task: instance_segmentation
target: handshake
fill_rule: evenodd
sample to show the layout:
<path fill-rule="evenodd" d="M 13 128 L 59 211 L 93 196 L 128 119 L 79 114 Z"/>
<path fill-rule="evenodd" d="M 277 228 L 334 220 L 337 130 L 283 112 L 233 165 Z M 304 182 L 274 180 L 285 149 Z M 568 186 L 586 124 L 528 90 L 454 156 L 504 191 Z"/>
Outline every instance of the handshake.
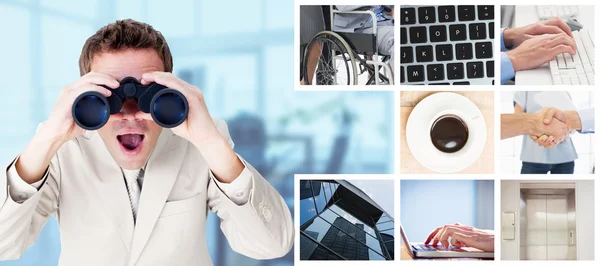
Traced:
<path fill-rule="evenodd" d="M 553 148 L 568 138 L 570 131 L 577 128 L 571 121 L 573 120 L 573 113 L 568 111 L 562 111 L 555 108 L 546 107 L 532 115 L 536 118 L 533 121 L 535 122 L 533 127 L 531 127 L 529 137 L 539 145 L 545 148 Z"/>

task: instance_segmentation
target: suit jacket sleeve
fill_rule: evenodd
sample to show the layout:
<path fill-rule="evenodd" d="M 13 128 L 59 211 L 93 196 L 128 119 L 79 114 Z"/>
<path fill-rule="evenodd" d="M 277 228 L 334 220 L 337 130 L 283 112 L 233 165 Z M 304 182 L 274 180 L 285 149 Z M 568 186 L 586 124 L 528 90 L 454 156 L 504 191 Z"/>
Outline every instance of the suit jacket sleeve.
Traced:
<path fill-rule="evenodd" d="M 249 164 L 240 157 L 246 167 L 238 178 L 247 179 L 251 182 L 246 189 L 250 191 L 240 191 L 240 195 L 247 193 L 249 199 L 241 204 L 236 204 L 236 200 L 232 200 L 228 195 L 218 184 L 216 179 L 212 174 L 208 186 L 208 206 L 221 220 L 221 228 L 233 250 L 243 255 L 257 259 L 268 259 L 281 257 L 287 254 L 292 247 L 294 236 L 293 224 L 290 211 L 280 194 Z M 217 121 L 217 127 L 223 136 L 232 144 L 225 122 Z"/>
<path fill-rule="evenodd" d="M 0 260 L 15 259 L 20 258 L 24 251 L 34 243 L 38 236 L 42 228 L 48 220 L 49 215 L 55 215 L 57 211 L 58 207 L 59 184 L 60 172 L 58 165 L 58 157 L 55 156 L 52 161 L 42 180 L 45 180 L 39 190 L 32 195 L 25 193 L 15 201 L 9 192 L 8 173 L 16 174 L 15 165 L 16 159 L 0 172 Z"/>

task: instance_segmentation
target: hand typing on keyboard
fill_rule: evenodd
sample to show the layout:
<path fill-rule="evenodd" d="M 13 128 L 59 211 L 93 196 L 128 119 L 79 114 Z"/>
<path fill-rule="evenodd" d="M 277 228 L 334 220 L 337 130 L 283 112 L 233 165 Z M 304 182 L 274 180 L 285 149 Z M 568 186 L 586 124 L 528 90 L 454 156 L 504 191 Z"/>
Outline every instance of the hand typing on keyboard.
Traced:
<path fill-rule="evenodd" d="M 440 243 L 443 247 L 448 248 L 452 245 L 456 248 L 465 247 L 469 247 L 476 248 L 483 251 L 494 252 L 494 234 L 493 230 L 483 230 L 457 223 L 454 224 L 448 224 L 435 228 L 428 236 L 424 243 L 429 245 L 430 241 L 432 246 L 436 246 Z"/>
<path fill-rule="evenodd" d="M 557 17 L 521 27 L 513 28 L 507 28 L 504 32 L 503 39 L 506 47 L 517 47 L 525 41 L 532 38 L 540 35 L 551 34 L 560 34 L 564 33 L 573 38 L 571 30 L 564 20 Z"/>
<path fill-rule="evenodd" d="M 540 35 L 526 40 L 522 44 L 510 51 L 506 52 L 512 63 L 514 71 L 518 71 L 532 69 L 536 68 L 554 59 L 557 55 L 565 53 L 572 55 L 574 55 L 576 50 L 576 45 L 573 38 L 564 33 L 559 34 Z"/>

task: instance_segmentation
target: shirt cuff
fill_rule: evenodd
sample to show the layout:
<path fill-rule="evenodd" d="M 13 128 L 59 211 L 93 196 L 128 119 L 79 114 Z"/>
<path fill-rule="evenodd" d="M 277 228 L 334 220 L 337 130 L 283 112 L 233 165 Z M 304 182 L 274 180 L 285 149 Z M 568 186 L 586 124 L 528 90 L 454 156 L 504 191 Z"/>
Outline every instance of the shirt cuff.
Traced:
<path fill-rule="evenodd" d="M 211 177 L 215 182 L 221 191 L 234 203 L 239 206 L 244 205 L 249 201 L 250 196 L 252 189 L 253 182 L 252 178 L 252 174 L 248 168 L 246 163 L 238 154 L 238 157 L 244 166 L 243 170 L 240 174 L 233 182 L 229 183 L 222 183 L 213 175 L 212 171 L 209 171 Z"/>
<path fill-rule="evenodd" d="M 501 52 L 501 84 L 504 84 L 509 80 L 515 77 L 515 73 L 511 60 L 505 52 Z"/>
<path fill-rule="evenodd" d="M 594 122 L 595 114 L 595 108 L 585 108 L 587 109 L 583 109 L 577 110 L 581 123 L 581 130 L 578 131 L 581 133 L 595 133 L 595 120 Z"/>
<path fill-rule="evenodd" d="M 18 156 L 9 167 L 7 173 L 7 180 L 9 189 L 9 194 L 13 201 L 20 203 L 24 202 L 35 195 L 39 190 L 44 183 L 46 179 L 48 174 L 48 169 L 42 179 L 32 184 L 29 184 L 26 182 L 18 175 L 15 164 L 18 159 Z"/>

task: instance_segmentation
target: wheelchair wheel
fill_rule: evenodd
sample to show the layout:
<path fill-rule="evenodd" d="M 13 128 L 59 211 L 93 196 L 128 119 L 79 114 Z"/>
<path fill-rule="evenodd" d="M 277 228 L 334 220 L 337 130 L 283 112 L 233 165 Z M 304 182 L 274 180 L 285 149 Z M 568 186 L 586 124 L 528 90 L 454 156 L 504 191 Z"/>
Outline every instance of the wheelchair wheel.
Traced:
<path fill-rule="evenodd" d="M 322 31 L 313 37 L 307 46 L 305 50 L 302 66 L 303 77 L 305 84 L 326 85 L 357 85 L 358 77 L 354 52 L 343 38 L 337 33 L 329 31 Z M 312 47 L 320 47 L 321 51 L 315 71 L 313 76 L 309 80 L 308 61 Z"/>

